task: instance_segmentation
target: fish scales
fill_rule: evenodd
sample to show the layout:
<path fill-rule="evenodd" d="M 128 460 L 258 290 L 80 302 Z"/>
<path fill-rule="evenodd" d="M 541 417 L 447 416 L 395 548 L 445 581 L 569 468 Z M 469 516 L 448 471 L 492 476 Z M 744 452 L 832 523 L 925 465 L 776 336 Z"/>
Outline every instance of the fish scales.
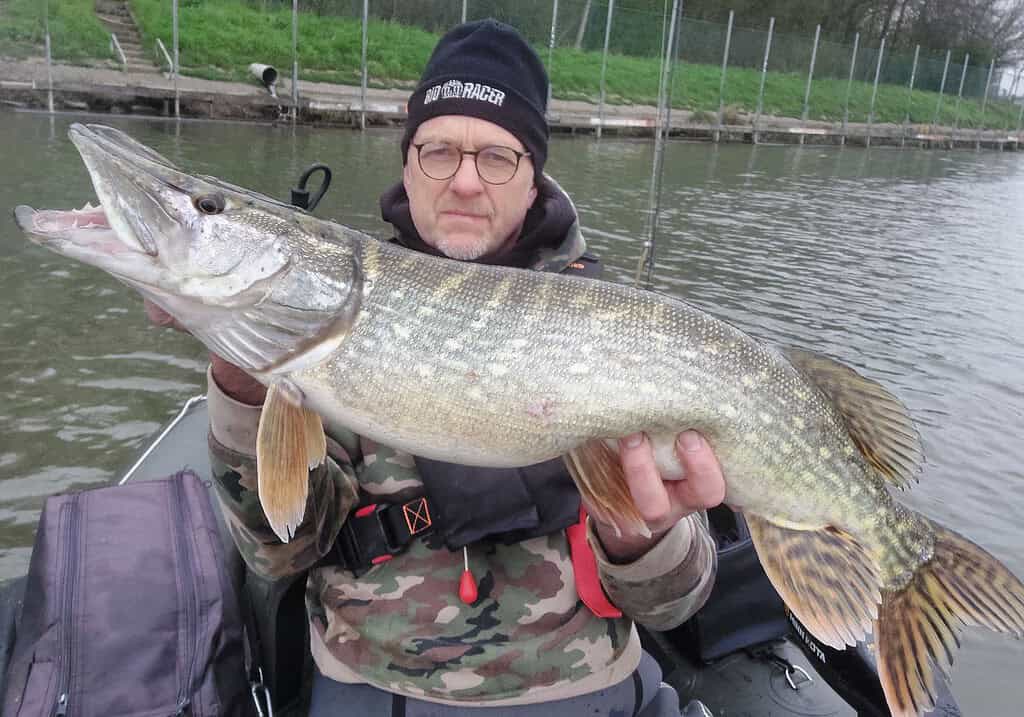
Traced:
<path fill-rule="evenodd" d="M 892 502 L 881 481 L 858 457 L 833 406 L 771 349 L 738 329 L 678 300 L 613 284 L 432 259 L 372 241 L 359 246 L 367 271 L 359 313 L 350 333 L 327 362 L 291 377 L 316 407 L 343 406 L 341 422 L 413 454 L 464 463 L 494 466 L 527 465 L 556 457 L 595 436 L 614 437 L 640 431 L 666 439 L 689 427 L 708 437 L 727 475 L 752 477 L 730 483 L 726 500 L 737 508 L 790 516 L 790 523 L 804 527 L 835 525 L 859 534 L 871 534 L 879 549 L 874 552 L 886 584 L 899 585 L 929 545 L 917 537 L 926 527 Z M 786 431 L 764 430 L 764 415 Z"/>
<path fill-rule="evenodd" d="M 822 493 L 821 475 L 833 475 L 838 485 L 849 461 L 839 419 L 774 351 L 731 326 L 683 302 L 613 284 L 412 257 L 399 248 L 368 243 L 376 271 L 367 275 L 359 316 L 334 355 L 323 364 L 291 377 L 317 404 L 344 406 L 347 421 L 358 425 L 361 416 L 377 416 L 376 435 L 410 452 L 487 465 L 523 465 L 553 458 L 593 436 L 615 437 L 640 430 L 659 435 L 694 427 L 709 437 L 726 469 L 738 474 L 757 473 L 769 487 L 778 474 L 777 491 Z M 786 433 L 765 429 L 758 416 L 772 416 L 770 425 L 790 427 Z M 804 405 L 803 429 L 795 427 L 793 405 Z M 785 472 L 793 464 L 812 465 L 795 475 Z M 446 289 L 457 285 L 460 299 L 453 303 Z M 780 435 L 792 448 L 788 451 L 776 450 Z M 742 381 L 751 376 L 760 389 L 750 390 Z M 821 458 L 821 445 L 828 445 L 832 461 Z M 814 434 L 814 424 L 823 423 L 831 431 Z M 736 491 L 738 506 L 749 503 Z M 826 513 L 811 523 L 833 518 Z M 495 306 L 495 296 L 509 296 Z"/>

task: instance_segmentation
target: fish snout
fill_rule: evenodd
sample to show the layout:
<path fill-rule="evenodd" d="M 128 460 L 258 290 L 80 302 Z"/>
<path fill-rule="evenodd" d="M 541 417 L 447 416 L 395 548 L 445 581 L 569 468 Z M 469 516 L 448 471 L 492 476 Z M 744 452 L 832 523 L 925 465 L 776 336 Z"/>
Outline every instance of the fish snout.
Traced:
<path fill-rule="evenodd" d="M 14 208 L 13 213 L 15 221 L 21 230 L 28 233 L 33 233 L 35 225 L 35 218 L 37 211 L 32 207 L 25 205 L 19 205 Z"/>

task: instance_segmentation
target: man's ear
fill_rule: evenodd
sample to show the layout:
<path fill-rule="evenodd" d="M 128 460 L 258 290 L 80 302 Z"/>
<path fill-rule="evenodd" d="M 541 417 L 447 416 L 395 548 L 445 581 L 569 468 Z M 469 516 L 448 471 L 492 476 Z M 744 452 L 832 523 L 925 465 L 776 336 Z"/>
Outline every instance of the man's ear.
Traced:
<path fill-rule="evenodd" d="M 538 192 L 538 188 L 535 180 L 530 189 L 528 194 L 529 198 L 528 206 L 532 206 L 536 199 Z"/>
<path fill-rule="evenodd" d="M 402 175 L 403 179 L 403 185 L 407 194 L 408 194 L 410 184 L 412 179 L 411 174 L 411 162 L 406 161 L 403 166 L 403 171 Z"/>

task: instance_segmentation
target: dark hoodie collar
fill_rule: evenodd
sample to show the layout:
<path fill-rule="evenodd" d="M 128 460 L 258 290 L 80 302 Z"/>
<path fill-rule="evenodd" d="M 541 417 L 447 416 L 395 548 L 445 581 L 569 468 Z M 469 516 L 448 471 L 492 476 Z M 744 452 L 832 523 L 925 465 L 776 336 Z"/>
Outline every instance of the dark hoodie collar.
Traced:
<path fill-rule="evenodd" d="M 583 251 L 582 239 L 579 235 L 575 209 L 565 192 L 550 178 L 544 177 L 539 184 L 537 197 L 527 213 L 520 237 L 509 247 L 504 247 L 497 252 L 477 259 L 475 263 L 493 264 L 526 268 L 539 268 L 545 257 L 562 248 L 569 242 L 573 245 L 569 252 L 576 255 L 566 257 L 566 264 L 576 259 Z M 424 242 L 414 226 L 409 207 L 409 199 L 401 181 L 383 193 L 380 199 L 381 215 L 383 219 L 393 225 L 397 233 L 394 241 L 410 249 L 437 256 L 443 256 L 439 251 Z"/>

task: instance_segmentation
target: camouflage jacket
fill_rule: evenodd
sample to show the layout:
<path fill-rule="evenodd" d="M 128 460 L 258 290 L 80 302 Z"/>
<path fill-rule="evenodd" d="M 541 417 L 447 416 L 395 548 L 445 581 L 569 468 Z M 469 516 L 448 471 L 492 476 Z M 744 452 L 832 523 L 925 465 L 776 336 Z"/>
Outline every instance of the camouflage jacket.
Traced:
<path fill-rule="evenodd" d="M 628 677 L 639 662 L 640 644 L 632 619 L 659 630 L 680 624 L 705 602 L 714 580 L 715 549 L 701 514 L 681 520 L 653 549 L 630 565 L 610 564 L 592 528 L 588 533 L 607 595 L 628 617 L 613 620 L 596 617 L 577 597 L 567 537 L 561 532 L 508 545 L 486 541 L 468 546 L 469 565 L 478 582 L 479 598 L 469 606 L 457 596 L 464 559 L 429 537 L 413 541 L 406 551 L 357 578 L 339 567 L 314 567 L 328 551 L 350 511 L 357 505 L 408 499 L 423 491 L 412 457 L 357 436 L 342 428 L 328 426 L 330 460 L 310 473 L 310 492 L 305 519 L 292 541 L 283 545 L 270 529 L 259 506 L 255 470 L 255 440 L 260 408 L 241 404 L 226 396 L 210 377 L 208 401 L 211 424 L 210 444 L 215 483 L 232 535 L 250 569 L 273 579 L 309 570 L 306 599 L 311 621 L 311 647 L 319 671 L 342 682 L 365 682 L 391 692 L 442 703 L 506 705 L 561 699 L 601 689 Z M 561 246 L 538 257 L 534 268 L 559 271 L 580 257 L 585 244 L 575 223 Z"/>

